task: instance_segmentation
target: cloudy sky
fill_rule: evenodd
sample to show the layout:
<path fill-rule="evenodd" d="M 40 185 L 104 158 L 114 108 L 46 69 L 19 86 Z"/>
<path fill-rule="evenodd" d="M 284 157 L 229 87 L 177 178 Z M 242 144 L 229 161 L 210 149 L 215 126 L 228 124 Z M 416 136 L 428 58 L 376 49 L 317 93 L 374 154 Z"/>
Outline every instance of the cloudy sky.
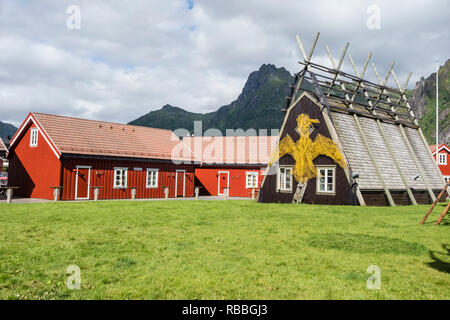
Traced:
<path fill-rule="evenodd" d="M 292 73 L 300 70 L 297 62 L 301 55 L 294 36 L 299 33 L 308 51 L 316 31 L 322 32 L 312 61 L 329 65 L 324 47 L 327 43 L 337 60 L 346 41 L 350 42 L 349 51 L 359 65 L 363 64 L 369 51 L 373 52 L 373 60 L 380 73 L 385 73 L 390 63 L 395 60 L 394 70 L 402 80 L 410 70 L 413 74 L 409 87 L 413 87 L 420 76 L 427 76 L 434 71 L 436 57 L 442 62 L 449 58 L 449 22 L 450 2 L 446 0 L 389 1 L 373 0 L 322 1 L 230 0 L 177 0 L 169 1 L 129 0 L 56 0 L 50 1 L 0 0 L 0 120 L 19 125 L 29 111 L 44 112 L 121 122 L 126 122 L 168 103 L 195 112 L 209 112 L 234 100 L 240 92 L 249 73 L 259 68 L 264 62 L 286 67 Z M 71 5 L 80 9 L 79 30 L 77 26 L 76 12 Z M 344 63 L 344 69 L 350 71 L 348 59 Z M 368 69 L 368 78 L 373 73 Z"/>

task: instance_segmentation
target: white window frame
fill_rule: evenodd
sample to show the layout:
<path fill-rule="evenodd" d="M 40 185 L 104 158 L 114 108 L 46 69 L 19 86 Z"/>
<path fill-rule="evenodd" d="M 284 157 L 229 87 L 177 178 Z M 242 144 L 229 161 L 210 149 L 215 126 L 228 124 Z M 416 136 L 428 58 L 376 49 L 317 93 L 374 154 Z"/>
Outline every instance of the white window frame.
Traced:
<path fill-rule="evenodd" d="M 447 154 L 445 153 L 438 153 L 438 164 L 441 165 L 446 165 L 447 163 Z M 442 159 L 441 157 L 442 155 Z"/>
<path fill-rule="evenodd" d="M 160 169 L 154 168 L 147 168 L 146 171 L 147 171 L 146 176 L 146 188 L 158 188 L 159 170 Z M 149 180 L 150 174 L 155 175 L 155 181 L 154 185 L 149 184 Z"/>
<path fill-rule="evenodd" d="M 277 191 L 282 192 L 292 192 L 293 188 L 293 177 L 292 173 L 293 169 L 293 166 L 279 166 L 277 169 Z M 289 179 L 289 183 L 290 187 L 288 189 L 286 186 L 286 170 L 290 170 Z M 282 177 L 283 175 L 284 177 L 284 181 L 281 181 Z M 285 172 L 282 174 L 281 170 Z"/>
<path fill-rule="evenodd" d="M 317 171 L 316 186 L 316 193 L 319 194 L 334 195 L 336 191 L 336 166 L 316 166 Z M 325 170 L 325 185 L 324 183 L 325 190 L 321 190 L 320 187 L 321 183 L 320 182 L 320 170 Z M 332 190 L 329 190 L 328 187 L 329 183 L 328 182 L 328 175 L 330 169 L 332 172 Z"/>
<path fill-rule="evenodd" d="M 113 188 L 116 189 L 125 189 L 127 188 L 127 184 L 128 168 L 126 167 L 114 167 L 113 185 Z M 124 183 L 122 180 L 122 185 L 118 186 L 116 185 L 117 171 L 121 170 L 119 171 L 125 171 L 125 176 Z"/>
<path fill-rule="evenodd" d="M 255 171 L 249 171 L 247 172 L 246 173 L 246 188 L 249 189 L 258 188 L 258 186 L 259 180 L 258 182 L 259 177 L 259 173 Z M 251 184 L 249 184 L 249 176 L 254 177 L 255 177 L 255 179 L 251 179 Z"/>
<path fill-rule="evenodd" d="M 30 131 L 30 147 L 37 147 L 38 145 L 38 128 L 31 128 Z"/>

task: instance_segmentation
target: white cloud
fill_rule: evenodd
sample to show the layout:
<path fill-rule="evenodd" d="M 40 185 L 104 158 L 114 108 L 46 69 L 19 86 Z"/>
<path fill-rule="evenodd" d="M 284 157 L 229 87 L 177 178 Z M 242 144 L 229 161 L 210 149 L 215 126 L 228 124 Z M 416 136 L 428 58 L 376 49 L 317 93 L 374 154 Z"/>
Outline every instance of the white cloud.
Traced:
<path fill-rule="evenodd" d="M 434 71 L 434 58 L 439 57 L 444 62 L 449 50 L 447 14 L 449 10 L 449 1 L 356 1 L 317 1 L 233 0 L 227 1 L 211 0 L 195 1 L 190 11 L 188 1 L 104 1 L 100 0 L 42 1 L 38 2 L 10 0 L 0 2 L 0 98 L 1 120 L 19 124 L 30 110 L 78 116 L 122 122 L 126 122 L 168 103 L 196 112 L 209 112 L 234 100 L 240 92 L 249 73 L 257 69 L 264 63 L 272 63 L 294 72 L 300 70 L 297 61 L 301 57 L 295 40 L 296 33 L 300 34 L 308 50 L 316 31 L 322 31 L 313 61 L 329 64 L 323 46 L 328 44 L 337 60 L 346 41 L 351 41 L 349 50 L 358 65 L 362 65 L 369 51 L 374 53 L 373 59 L 381 74 L 385 72 L 392 60 L 396 60 L 395 71 L 402 80 L 410 70 L 414 72 L 410 88 L 421 75 L 426 76 Z M 81 7 L 81 30 L 66 29 L 66 7 L 73 4 Z M 366 29 L 367 8 L 371 4 L 379 5 L 381 15 L 381 30 Z M 349 63 L 345 61 L 344 70 L 351 71 Z"/>

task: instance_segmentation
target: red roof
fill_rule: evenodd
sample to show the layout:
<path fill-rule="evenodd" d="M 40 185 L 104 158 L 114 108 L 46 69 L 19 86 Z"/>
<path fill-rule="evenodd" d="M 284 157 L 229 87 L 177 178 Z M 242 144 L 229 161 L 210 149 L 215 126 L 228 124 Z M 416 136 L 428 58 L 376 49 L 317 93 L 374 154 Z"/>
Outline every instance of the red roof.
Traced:
<path fill-rule="evenodd" d="M 272 151 L 276 145 L 278 136 L 231 136 L 219 137 L 203 136 L 201 137 L 184 137 L 183 141 L 193 152 L 198 160 L 206 164 L 268 164 Z"/>
<path fill-rule="evenodd" d="M 0 137 L 0 151 L 5 151 L 6 153 L 7 149 L 2 139 Z"/>
<path fill-rule="evenodd" d="M 193 154 L 179 139 L 173 132 L 169 130 L 152 128 L 115 123 L 84 119 L 33 112 L 18 131 L 17 135 L 19 135 L 22 128 L 26 126 L 26 122 L 36 120 L 38 125 L 49 139 L 49 143 L 53 144 L 59 153 L 64 154 L 79 154 L 88 155 L 142 158 L 191 161 L 193 160 Z M 15 136 L 11 143 L 12 146 L 17 137 Z"/>
<path fill-rule="evenodd" d="M 438 150 L 439 152 L 442 148 L 446 148 L 450 153 L 450 148 L 445 144 L 439 144 L 438 146 Z M 429 146 L 431 153 L 433 153 L 434 154 L 436 150 L 436 145 L 431 145 Z"/>

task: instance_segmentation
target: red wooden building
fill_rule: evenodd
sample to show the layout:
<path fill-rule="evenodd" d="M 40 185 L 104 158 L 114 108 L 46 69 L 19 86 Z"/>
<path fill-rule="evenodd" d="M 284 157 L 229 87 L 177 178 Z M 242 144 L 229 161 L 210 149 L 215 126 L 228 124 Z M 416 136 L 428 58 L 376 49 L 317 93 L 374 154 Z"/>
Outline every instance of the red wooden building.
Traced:
<path fill-rule="evenodd" d="M 242 136 L 212 137 L 207 136 L 203 137 L 184 137 L 183 140 L 186 146 L 192 150 L 196 159 L 201 164 L 197 164 L 195 170 L 195 178 L 196 186 L 200 187 L 200 193 L 204 195 L 224 195 L 224 188 L 228 188 L 228 195 L 238 197 L 251 197 L 253 188 L 258 192 L 261 182 L 273 148 L 277 140 L 277 136 Z"/>
<path fill-rule="evenodd" d="M 116 199 L 131 198 L 132 192 L 136 192 L 135 198 L 160 198 L 165 196 L 165 188 L 169 189 L 169 197 L 188 197 L 194 194 L 194 174 L 193 155 L 178 138 L 169 130 L 142 127 L 37 113 L 30 113 L 12 139 L 8 155 L 9 163 L 9 185 L 20 187 L 14 193 L 18 196 L 46 199 L 53 199 L 53 187 L 61 187 L 60 200 L 94 199 L 94 189 L 99 191 L 98 199 Z"/>
<path fill-rule="evenodd" d="M 436 151 L 436 145 L 431 145 L 430 148 L 434 158 L 436 159 L 436 156 L 438 156 L 438 160 L 437 163 L 439 168 L 443 175 L 446 182 L 450 181 L 450 148 L 445 144 L 439 144 L 439 145 Z"/>

